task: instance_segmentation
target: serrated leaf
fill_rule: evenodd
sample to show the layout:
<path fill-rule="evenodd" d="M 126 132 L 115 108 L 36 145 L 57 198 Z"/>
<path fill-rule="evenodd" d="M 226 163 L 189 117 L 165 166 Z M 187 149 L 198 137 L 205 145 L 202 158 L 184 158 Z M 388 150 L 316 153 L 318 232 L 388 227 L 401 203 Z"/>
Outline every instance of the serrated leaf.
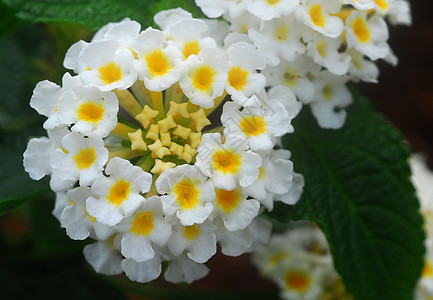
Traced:
<path fill-rule="evenodd" d="M 116 22 L 128 17 L 139 22 L 144 26 L 153 25 L 153 15 L 162 9 L 166 9 L 178 7 L 184 7 L 188 9 L 193 9 L 196 13 L 198 10 L 194 7 L 193 1 L 185 0 L 176 1 L 168 0 L 159 1 L 155 0 L 148 1 L 138 0 L 41 0 L 37 1 L 17 0 L 1 0 L 17 12 L 16 16 L 21 19 L 33 22 L 67 22 L 85 25 L 93 29 L 97 29 L 110 22 Z"/>
<path fill-rule="evenodd" d="M 330 243 L 336 268 L 341 275 L 348 290 L 357 299 L 382 300 L 412 299 L 414 287 L 422 269 L 424 249 L 423 242 L 422 218 L 419 213 L 419 204 L 410 181 L 410 170 L 407 160 L 410 154 L 408 147 L 404 144 L 402 135 L 380 115 L 375 113 L 367 100 L 358 98 L 356 103 L 349 108 L 345 126 L 340 130 L 327 130 L 319 128 L 309 109 L 304 109 L 294 122 L 295 133 L 284 138 L 284 146 L 292 151 L 295 169 L 304 175 L 306 181 L 303 196 L 296 206 L 277 205 L 271 216 L 287 222 L 290 218 L 297 219 L 309 219 L 318 223 L 325 232 Z"/>

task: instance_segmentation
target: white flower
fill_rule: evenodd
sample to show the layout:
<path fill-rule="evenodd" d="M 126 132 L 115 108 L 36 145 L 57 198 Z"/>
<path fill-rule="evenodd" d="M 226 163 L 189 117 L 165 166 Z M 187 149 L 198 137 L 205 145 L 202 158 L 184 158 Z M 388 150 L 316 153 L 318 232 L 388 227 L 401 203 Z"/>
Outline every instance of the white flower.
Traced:
<path fill-rule="evenodd" d="M 62 138 L 62 142 L 61 142 L 63 149 L 57 149 L 52 152 L 50 159 L 53 172 L 57 172 L 58 176 L 63 180 L 79 180 L 82 186 L 90 185 L 101 172 L 108 159 L 108 150 L 104 147 L 104 143 L 102 139 L 95 135 L 90 135 L 86 137 L 80 133 L 72 132 Z"/>
<path fill-rule="evenodd" d="M 141 33 L 140 33 L 133 44 L 133 50 L 138 54 L 138 59 L 133 62 L 134 67 L 138 74 L 140 80 L 143 80 L 145 87 L 152 91 L 162 91 L 177 82 L 184 72 L 184 65 L 182 61 L 182 54 L 176 47 L 170 46 L 164 47 L 165 39 L 164 33 L 158 30 L 152 28 L 148 28 Z"/>
<path fill-rule="evenodd" d="M 154 20 L 157 25 L 163 30 L 165 31 L 178 22 L 185 19 L 192 19 L 192 14 L 189 12 L 179 7 L 174 9 L 164 10 L 160 11 L 154 15 Z"/>
<path fill-rule="evenodd" d="M 179 81 L 179 83 L 184 93 L 192 103 L 200 106 L 204 108 L 212 108 L 214 105 L 214 99 L 222 95 L 224 91 L 227 78 L 228 66 L 226 58 L 221 52 L 207 48 L 202 50 L 198 55 L 190 55 L 186 61 L 187 71 Z"/>
<path fill-rule="evenodd" d="M 67 197 L 75 204 L 65 207 L 60 218 L 61 226 L 65 228 L 68 236 L 72 239 L 77 240 L 83 240 L 90 236 L 91 236 L 99 240 L 105 240 L 113 234 L 114 232 L 109 226 L 96 222 L 96 220 L 87 213 L 85 205 L 86 199 L 92 195 L 89 187 L 77 187 L 67 192 Z"/>
<path fill-rule="evenodd" d="M 163 212 L 171 216 L 176 214 L 176 216 L 184 226 L 190 226 L 196 223 L 203 223 L 209 216 L 213 209 L 212 201 L 215 197 L 215 192 L 212 182 L 206 180 L 207 178 L 201 173 L 197 167 L 186 164 L 163 171 L 159 178 L 155 182 L 156 189 L 161 194 L 168 194 L 161 197 Z"/>
<path fill-rule="evenodd" d="M 247 226 L 244 230 L 230 231 L 223 225 L 222 220 L 218 218 L 214 223 L 218 228 L 216 232 L 217 241 L 221 247 L 221 251 L 224 255 L 231 256 L 238 256 L 244 253 L 250 249 L 253 244 L 256 237 L 251 225 Z"/>
<path fill-rule="evenodd" d="M 113 244 L 113 239 L 111 238 L 105 241 L 98 241 L 92 244 L 86 245 L 83 250 L 84 256 L 87 261 L 94 269 L 98 273 L 108 275 L 116 275 L 122 273 L 121 263 L 123 258 Z"/>
<path fill-rule="evenodd" d="M 348 17 L 346 20 L 347 44 L 349 48 L 354 48 L 367 56 L 372 60 L 376 60 L 380 58 L 385 58 L 388 54 L 390 50 L 389 46 L 386 42 L 388 38 L 388 29 L 385 21 L 379 15 L 374 15 L 368 18 L 365 12 L 357 12 L 355 9 Z"/>
<path fill-rule="evenodd" d="M 260 19 L 247 11 L 243 11 L 242 14 L 235 18 L 231 18 L 229 15 L 225 16 L 225 19 L 230 22 L 230 32 L 234 33 L 247 34 L 249 29 L 259 30 L 261 22 L 261 19 Z"/>
<path fill-rule="evenodd" d="M 128 19 L 130 18 L 126 18 L 119 22 L 109 23 L 98 30 L 93 37 L 92 42 L 95 41 L 104 39 L 113 40 L 119 43 L 121 48 L 130 48 L 134 39 L 138 36 L 139 32 L 140 32 L 141 26 L 138 22 Z"/>
<path fill-rule="evenodd" d="M 217 18 L 221 16 L 227 12 L 233 18 L 238 17 L 253 0 L 242 0 L 238 1 L 226 0 L 195 0 L 196 5 L 200 7 L 204 14 L 210 18 Z"/>
<path fill-rule="evenodd" d="M 174 40 L 168 40 L 167 44 L 174 46 L 182 52 L 182 56 L 184 60 L 187 60 L 189 56 L 193 54 L 197 55 L 201 50 L 206 48 L 215 49 L 216 47 L 216 43 L 214 39 L 210 37 L 203 37 L 204 33 L 208 30 L 208 25 L 203 20 L 195 19 L 185 19 L 176 23 L 176 26 L 172 26 L 168 31 L 169 36 Z"/>
<path fill-rule="evenodd" d="M 233 102 L 226 102 L 223 108 L 223 112 L 221 116 L 221 121 L 224 127 L 224 135 L 234 134 L 239 135 L 247 139 L 248 143 L 252 151 L 268 151 L 272 149 L 274 145 L 274 141 L 275 137 L 279 137 L 289 132 L 293 132 L 293 128 L 290 123 L 291 121 L 283 104 L 276 101 L 267 101 L 266 106 L 261 106 L 257 96 L 252 96 L 256 105 L 245 107 L 241 112 L 239 105 Z"/>
<path fill-rule="evenodd" d="M 300 111 L 302 107 L 302 102 L 297 101 L 296 97 L 293 93 L 287 86 L 277 85 L 269 89 L 267 93 L 261 94 L 260 97 L 264 99 L 263 102 L 269 102 L 276 101 L 284 105 L 290 119 L 294 119 Z"/>
<path fill-rule="evenodd" d="M 33 92 L 30 102 L 30 106 L 36 110 L 40 114 L 49 118 L 44 122 L 43 127 L 48 130 L 62 125 L 61 124 L 58 119 L 58 112 L 57 107 L 59 98 L 64 92 L 69 91 L 73 91 L 82 86 L 81 82 L 78 76 L 72 77 L 69 73 L 65 73 L 62 79 L 63 87 L 58 86 L 58 85 L 47 80 L 42 81 L 37 84 Z"/>
<path fill-rule="evenodd" d="M 177 225 L 173 227 L 173 232 L 167 244 L 168 248 L 174 256 L 179 256 L 185 251 L 187 251 L 187 256 L 194 261 L 198 263 L 204 263 L 216 253 L 216 238 L 214 233 L 217 227 L 207 221 L 201 224 L 194 224 L 190 226 Z"/>
<path fill-rule="evenodd" d="M 342 20 L 337 16 L 331 15 L 339 12 L 342 5 L 342 0 L 302 0 L 302 5 L 300 5 L 296 11 L 296 16 L 297 20 L 305 25 L 327 37 L 334 38 L 341 35 L 343 31 L 344 25 Z"/>
<path fill-rule="evenodd" d="M 130 87 L 137 80 L 137 74 L 132 67 L 132 63 L 134 59 L 133 53 L 128 49 L 123 47 L 123 45 L 113 40 L 102 39 L 90 43 L 82 49 L 78 57 L 77 66 L 74 70 L 78 73 L 83 84 L 97 87 L 102 91 L 109 91 L 115 89 L 124 90 Z"/>
<path fill-rule="evenodd" d="M 259 155 L 247 150 L 247 140 L 240 136 L 232 134 L 226 137 L 225 143 L 221 145 L 221 135 L 218 133 L 207 133 L 202 136 L 202 142 L 198 148 L 198 153 L 196 159 L 196 164 L 205 175 L 211 177 L 214 183 L 216 188 L 221 188 L 227 190 L 233 190 L 236 186 L 237 180 L 242 187 L 251 185 L 259 176 L 259 168 L 261 164 L 261 159 Z"/>
<path fill-rule="evenodd" d="M 314 60 L 318 64 L 328 69 L 328 71 L 336 75 L 341 75 L 345 74 L 348 70 L 350 65 L 351 57 L 344 53 L 340 53 L 339 49 L 343 43 L 342 39 L 340 37 L 334 38 L 328 38 L 318 34 L 314 34 L 312 40 L 308 42 L 307 49 L 308 49 L 308 53 Z"/>
<path fill-rule="evenodd" d="M 278 152 L 288 152 L 290 151 L 280 149 L 278 150 L 272 150 L 269 155 L 268 153 L 262 156 L 263 165 L 259 168 L 260 172 L 258 180 L 252 185 L 245 188 L 247 194 L 267 205 L 268 210 L 272 210 L 273 206 L 273 201 L 272 196 L 274 193 L 279 194 L 284 194 L 288 192 L 292 185 L 293 173 L 293 164 L 290 160 L 281 158 L 284 156 Z M 285 156 L 290 156 L 290 152 Z"/>
<path fill-rule="evenodd" d="M 86 208 L 89 214 L 97 219 L 98 222 L 111 226 L 120 222 L 123 218 L 131 215 L 140 205 L 144 198 L 139 194 L 149 191 L 152 181 L 152 176 L 148 173 L 143 171 L 140 167 L 134 166 L 128 161 L 115 156 L 108 163 L 104 172 L 110 177 L 106 177 L 101 173 L 92 186 L 92 194 L 96 196 L 88 198 L 86 204 Z"/>
<path fill-rule="evenodd" d="M 247 199 L 245 191 L 242 187 L 238 186 L 230 191 L 222 189 L 216 189 L 215 206 L 214 212 L 212 214 L 211 219 L 218 217 L 220 217 L 225 227 L 230 231 L 235 231 L 244 230 L 249 225 L 259 212 L 260 204 L 256 199 Z"/>
<path fill-rule="evenodd" d="M 60 96 L 58 106 L 58 117 L 61 122 L 66 125 L 71 125 L 72 123 L 71 131 L 81 133 L 85 135 L 89 135 L 93 133 L 103 138 L 107 136 L 117 125 L 118 100 L 115 94 L 111 92 L 102 92 L 98 89 L 94 87 L 82 87 L 74 91 L 70 90 L 65 92 Z"/>
<path fill-rule="evenodd" d="M 264 88 L 266 84 L 266 80 L 264 76 L 256 71 L 265 69 L 265 58 L 262 53 L 257 50 L 254 46 L 244 42 L 240 42 L 231 45 L 227 50 L 230 69 L 228 73 L 226 88 L 228 94 L 231 95 L 232 99 L 242 106 L 248 106 L 253 103 L 247 100 L 253 93 L 257 93 Z"/>
<path fill-rule="evenodd" d="M 178 257 L 174 258 L 169 264 L 164 274 L 164 278 L 169 282 L 174 283 L 185 282 L 189 284 L 196 280 L 200 279 L 204 277 L 209 273 L 209 269 L 203 264 L 198 263 L 188 258 L 184 253 Z"/>
<path fill-rule="evenodd" d="M 292 62 L 289 62 L 285 60 L 281 60 L 281 63 L 275 67 L 267 67 L 263 72 L 267 79 L 268 85 L 272 86 L 281 85 L 289 87 L 292 92 L 304 103 L 311 103 L 314 99 L 314 86 L 310 78 L 314 74 L 318 73 L 321 67 L 315 63 L 310 57 L 304 55 L 300 58 Z"/>
<path fill-rule="evenodd" d="M 355 50 L 351 50 L 349 54 L 352 58 L 349 70 L 350 75 L 352 80 L 356 81 L 357 80 L 361 80 L 367 82 L 378 83 L 379 69 L 375 63 L 367 59 L 365 59 L 363 54 Z"/>
<path fill-rule="evenodd" d="M 299 4 L 299 0 L 261 0 L 257 1 L 253 1 L 246 7 L 247 11 L 248 11 L 263 20 L 270 20 L 276 18 L 283 18 L 293 13 Z"/>
<path fill-rule="evenodd" d="M 155 244 L 161 246 L 165 246 L 172 232 L 172 225 L 167 222 L 164 218 L 160 200 L 158 196 L 153 196 L 146 199 L 135 211 L 132 215 L 124 219 L 117 225 L 115 229 L 120 232 L 121 240 L 121 252 L 124 257 L 129 259 L 133 259 L 137 262 L 144 262 L 153 259 L 155 255 L 155 252 L 152 245 Z"/>
<path fill-rule="evenodd" d="M 266 56 L 267 64 L 274 66 L 278 65 L 281 57 L 289 61 L 293 61 L 305 52 L 305 45 L 301 42 L 302 30 L 293 16 L 289 16 L 279 19 L 275 19 L 263 22 L 259 31 L 252 29 L 248 30 L 248 35 L 258 49 Z"/>
<path fill-rule="evenodd" d="M 316 95 L 315 99 L 311 104 L 312 113 L 316 118 L 319 124 L 323 128 L 328 128 L 337 129 L 343 126 L 347 113 L 343 108 L 352 103 L 352 96 L 346 85 L 347 78 L 338 77 L 326 71 L 322 71 L 315 79 L 314 84 L 315 82 Z M 337 107 L 340 110 L 336 110 Z"/>
<path fill-rule="evenodd" d="M 149 282 L 159 277 L 162 269 L 161 264 L 162 260 L 159 255 L 155 255 L 152 259 L 142 262 L 138 262 L 133 259 L 124 259 L 121 263 L 122 270 L 123 270 L 128 278 L 134 281 L 142 283 Z"/>

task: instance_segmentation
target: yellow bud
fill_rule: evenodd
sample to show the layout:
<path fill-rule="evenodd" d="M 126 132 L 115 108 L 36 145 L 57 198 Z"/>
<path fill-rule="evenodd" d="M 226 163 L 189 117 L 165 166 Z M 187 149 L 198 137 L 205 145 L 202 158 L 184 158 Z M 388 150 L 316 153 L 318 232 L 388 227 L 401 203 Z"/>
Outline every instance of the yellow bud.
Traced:
<path fill-rule="evenodd" d="M 152 109 L 147 105 L 146 104 L 140 114 L 139 114 L 134 118 L 136 119 L 141 123 L 144 128 L 146 128 L 151 124 L 153 124 L 153 118 L 154 118 L 160 113 L 157 111 Z"/>
<path fill-rule="evenodd" d="M 148 147 L 156 157 L 161 158 L 165 156 L 166 155 L 170 155 L 171 153 L 169 149 L 165 147 L 163 147 L 161 142 L 159 139 L 155 141 L 156 142 L 148 146 Z"/>
<path fill-rule="evenodd" d="M 199 132 L 191 132 L 189 135 L 189 144 L 190 144 L 192 148 L 196 149 L 199 146 L 201 142 L 201 138 L 202 134 Z"/>
<path fill-rule="evenodd" d="M 187 139 L 192 129 L 184 127 L 180 125 L 179 124 L 175 130 L 174 130 L 173 134 L 174 134 L 184 139 L 185 140 Z"/>
<path fill-rule="evenodd" d="M 156 174 L 160 174 L 165 170 L 173 168 L 177 165 L 171 162 L 164 162 L 156 158 L 154 167 L 150 170 L 151 173 Z"/>
<path fill-rule="evenodd" d="M 162 132 L 164 133 L 160 133 L 160 139 L 163 146 L 169 147 L 171 143 L 171 136 L 169 132 Z"/>
<path fill-rule="evenodd" d="M 150 128 L 148 134 L 147 132 L 146 138 L 154 140 L 158 140 L 159 134 L 159 125 L 157 124 L 152 124 Z"/>
<path fill-rule="evenodd" d="M 171 153 L 177 155 L 179 157 L 181 157 L 183 152 L 183 147 L 180 145 L 173 142 L 172 144 L 171 142 L 170 148 L 171 149 L 169 149 Z"/>
<path fill-rule="evenodd" d="M 189 114 L 187 110 L 187 107 L 188 103 L 177 103 L 173 101 L 170 101 L 170 107 L 168 113 L 167 111 L 167 115 L 170 115 L 176 118 L 182 117 L 185 118 L 189 118 Z"/>
<path fill-rule="evenodd" d="M 130 138 L 131 142 L 131 149 L 134 150 L 145 151 L 147 150 L 147 146 L 143 139 L 141 129 L 138 129 L 138 130 L 132 133 L 128 133 L 128 137 Z"/>
<path fill-rule="evenodd" d="M 191 113 L 190 114 L 190 118 L 194 121 L 191 125 L 192 129 L 193 128 L 195 127 L 196 131 L 200 131 L 206 126 L 211 124 L 211 122 L 207 118 L 203 109 L 204 108 L 200 108 L 198 111 Z"/>
<path fill-rule="evenodd" d="M 173 119 L 171 115 L 169 115 L 164 119 L 159 121 L 158 124 L 160 128 L 160 132 L 167 132 L 168 130 L 177 126 L 176 122 Z"/>

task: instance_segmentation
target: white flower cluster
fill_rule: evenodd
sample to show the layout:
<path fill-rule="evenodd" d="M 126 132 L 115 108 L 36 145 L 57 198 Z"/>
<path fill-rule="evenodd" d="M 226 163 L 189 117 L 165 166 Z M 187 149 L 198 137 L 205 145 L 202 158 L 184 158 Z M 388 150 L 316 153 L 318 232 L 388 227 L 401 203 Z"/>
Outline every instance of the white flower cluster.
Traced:
<path fill-rule="evenodd" d="M 426 163 L 425 158 L 418 154 L 417 154 L 410 157 L 410 162 L 412 173 L 412 181 L 416 189 L 417 195 L 420 200 L 421 206 L 421 213 L 424 219 L 424 223 L 426 235 L 425 245 L 426 251 L 423 270 L 415 291 L 414 299 L 419 300 L 425 300 L 432 299 L 433 295 L 433 184 L 433 172 L 428 167 Z"/>
<path fill-rule="evenodd" d="M 213 18 L 221 17 L 226 21 L 216 22 L 220 32 L 225 32 L 224 45 L 244 41 L 253 45 L 264 54 L 266 66 L 261 73 L 267 78 L 267 88 L 281 85 L 289 87 L 291 92 L 304 104 L 309 104 L 320 126 L 326 128 L 340 128 L 344 123 L 346 115 L 344 108 L 353 101 L 345 84 L 350 81 L 377 82 L 379 71 L 374 61 L 381 59 L 396 65 L 397 60 L 387 43 L 388 29 L 385 18 L 393 25 L 398 24 L 410 25 L 411 21 L 409 2 L 404 0 L 240 0 L 236 1 L 224 0 L 194 0 L 208 17 Z"/>
<path fill-rule="evenodd" d="M 44 80 L 35 87 L 30 104 L 37 112 L 48 118 L 44 124 L 48 137 L 31 139 L 24 154 L 24 165 L 31 178 L 38 180 L 47 175 L 51 176 L 50 186 L 56 193 L 55 215 L 70 238 L 80 241 L 89 237 L 97 242 L 84 247 L 84 255 L 97 272 L 108 274 L 125 273 L 132 281 L 147 282 L 160 276 L 163 262 L 168 262 L 164 274 L 166 280 L 172 282 L 191 282 L 205 276 L 209 270 L 204 264 L 216 253 L 218 243 L 224 255 L 237 256 L 269 240 L 271 224 L 258 216 L 266 209 L 272 210 L 274 201 L 294 204 L 302 193 L 303 177 L 294 173 L 289 150 L 274 149 L 279 137 L 294 131 L 291 122 L 302 106 L 294 97 L 286 97 L 291 90 L 281 86 L 265 91 L 266 79 L 260 72 L 266 65 L 266 58 L 262 51 L 242 40 L 222 46 L 205 21 L 194 18 L 183 9 L 158 12 L 155 19 L 161 30 L 150 27 L 142 31 L 138 23 L 129 19 L 106 25 L 97 32 L 91 42 L 79 41 L 69 48 L 63 64 L 77 75 L 64 74 L 62 86 Z"/>
<path fill-rule="evenodd" d="M 267 277 L 279 285 L 281 291 L 280 295 L 282 299 L 300 299 L 304 300 L 327 299 L 353 299 L 347 294 L 339 276 L 335 270 L 327 241 L 321 230 L 315 224 L 305 221 L 300 222 L 292 223 L 293 227 L 284 233 L 273 235 L 267 247 L 260 247 L 255 250 L 252 257 L 252 261 L 259 270 L 262 275 Z"/>

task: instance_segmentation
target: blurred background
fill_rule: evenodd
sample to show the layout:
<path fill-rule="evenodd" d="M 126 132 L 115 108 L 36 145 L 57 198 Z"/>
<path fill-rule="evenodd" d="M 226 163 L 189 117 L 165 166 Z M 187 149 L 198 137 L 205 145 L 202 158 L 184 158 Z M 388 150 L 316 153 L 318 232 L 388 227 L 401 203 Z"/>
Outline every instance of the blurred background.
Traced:
<path fill-rule="evenodd" d="M 0 35 L 0 133 L 0 198 L 13 198 L 24 193 L 29 196 L 40 195 L 35 199 L 0 217 L 0 299 L 152 299 L 167 298 L 184 299 L 204 298 L 202 291 L 214 291 L 206 299 L 216 298 L 251 299 L 276 298 L 278 293 L 274 285 L 260 276 L 250 263 L 248 254 L 235 258 L 216 255 L 207 264 L 211 270 L 208 276 L 190 286 L 186 285 L 174 286 L 159 280 L 155 283 L 142 285 L 131 282 L 122 277 L 98 276 L 84 260 L 81 250 L 87 242 L 71 241 L 59 226 L 59 222 L 51 215 L 55 196 L 51 193 L 44 193 L 48 187 L 48 181 L 35 182 L 28 178 L 22 167 L 22 155 L 29 137 L 45 135 L 42 126 L 43 119 L 28 105 L 33 88 L 38 81 L 46 79 L 60 84 L 65 69 L 61 68 L 64 55 L 69 46 L 80 39 L 89 40 L 93 33 L 85 27 L 67 24 L 29 24 L 17 22 L 12 18 L 3 18 L 0 23 L 10 22 L 14 29 Z M 399 59 L 399 65 L 395 67 L 379 62 L 381 73 L 378 84 L 363 84 L 357 85 L 373 102 L 378 111 L 384 114 L 404 135 L 413 152 L 423 152 L 432 168 L 433 164 L 433 1 L 412 0 L 413 25 L 409 27 L 391 27 L 389 43 Z M 10 204 L 2 203 L 3 208 Z"/>

